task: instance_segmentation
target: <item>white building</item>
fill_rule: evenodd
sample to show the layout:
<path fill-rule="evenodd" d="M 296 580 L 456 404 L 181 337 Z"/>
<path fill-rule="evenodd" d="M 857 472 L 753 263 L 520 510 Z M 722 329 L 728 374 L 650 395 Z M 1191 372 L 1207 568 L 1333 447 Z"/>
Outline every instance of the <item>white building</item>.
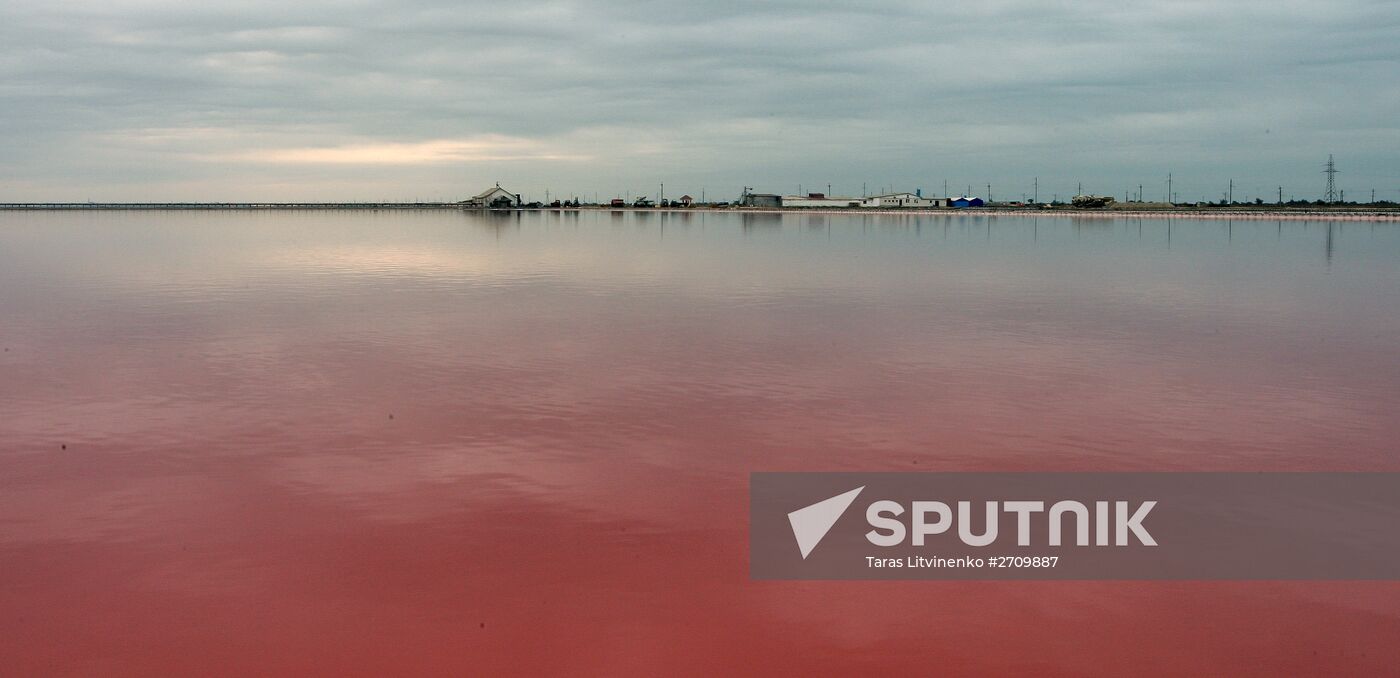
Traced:
<path fill-rule="evenodd" d="M 502 188 L 499 184 L 465 201 L 465 206 L 479 208 L 509 208 L 521 206 L 521 195 L 511 193 Z"/>
<path fill-rule="evenodd" d="M 903 192 L 866 197 L 862 199 L 860 204 L 864 207 L 889 208 L 925 208 L 948 207 L 948 198 L 926 198 L 913 193 Z"/>

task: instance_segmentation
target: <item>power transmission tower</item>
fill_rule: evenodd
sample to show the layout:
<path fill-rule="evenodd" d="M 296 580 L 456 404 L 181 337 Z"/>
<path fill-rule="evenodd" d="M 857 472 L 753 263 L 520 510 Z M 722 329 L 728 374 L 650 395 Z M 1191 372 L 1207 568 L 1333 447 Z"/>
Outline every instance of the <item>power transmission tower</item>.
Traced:
<path fill-rule="evenodd" d="M 1338 172 L 1336 169 L 1333 156 L 1329 153 L 1329 159 L 1325 167 L 1324 173 L 1327 175 L 1326 189 L 1324 199 L 1325 203 L 1333 203 L 1337 201 L 1337 192 L 1335 184 L 1335 176 Z"/>

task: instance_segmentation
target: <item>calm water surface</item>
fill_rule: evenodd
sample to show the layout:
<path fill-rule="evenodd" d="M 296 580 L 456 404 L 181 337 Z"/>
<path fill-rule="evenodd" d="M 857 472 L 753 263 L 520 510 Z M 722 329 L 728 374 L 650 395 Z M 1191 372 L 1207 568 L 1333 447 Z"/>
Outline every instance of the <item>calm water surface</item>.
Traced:
<path fill-rule="evenodd" d="M 1397 224 L 625 213 L 472 215 L 452 212 L 0 213 L 0 675 L 496 674 L 937 673 L 1072 675 L 1394 675 L 1400 659 L 1400 584 L 1343 582 L 903 582 L 750 582 L 747 575 L 747 473 L 765 470 L 1400 470 L 1400 228 Z"/>

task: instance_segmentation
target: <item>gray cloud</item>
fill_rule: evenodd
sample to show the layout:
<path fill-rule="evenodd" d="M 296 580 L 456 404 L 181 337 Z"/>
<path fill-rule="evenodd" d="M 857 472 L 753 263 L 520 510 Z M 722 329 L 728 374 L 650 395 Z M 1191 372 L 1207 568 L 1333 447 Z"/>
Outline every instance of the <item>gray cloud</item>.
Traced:
<path fill-rule="evenodd" d="M 886 186 L 984 190 L 989 182 L 1000 196 L 1025 194 L 1039 175 L 1042 198 L 1085 188 L 1119 195 L 1141 183 L 1148 198 L 1161 196 L 1168 171 L 1183 199 L 1219 195 L 1233 177 L 1237 196 L 1317 195 L 1326 154 L 1337 153 L 1349 195 L 1400 196 L 1400 9 L 1392 2 L 1168 2 L 1131 6 L 1107 1 L 942 3 L 906 2 L 519 2 L 510 4 L 277 2 L 189 3 L 152 0 L 56 3 L 6 0 L 0 30 L 0 200 L 355 199 L 461 198 L 496 179 L 530 195 L 652 193 L 663 180 L 673 190 L 731 197 L 743 184 L 783 192 L 831 183 L 839 193 Z"/>

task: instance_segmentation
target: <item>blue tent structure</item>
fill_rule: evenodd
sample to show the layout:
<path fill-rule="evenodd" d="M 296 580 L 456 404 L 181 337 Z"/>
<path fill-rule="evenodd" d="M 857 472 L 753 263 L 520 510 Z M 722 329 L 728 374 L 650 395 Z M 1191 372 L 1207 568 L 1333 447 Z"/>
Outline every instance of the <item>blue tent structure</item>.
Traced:
<path fill-rule="evenodd" d="M 981 207 L 985 204 L 981 198 L 964 196 L 962 197 L 954 198 L 949 203 L 950 207 L 958 208 Z"/>

